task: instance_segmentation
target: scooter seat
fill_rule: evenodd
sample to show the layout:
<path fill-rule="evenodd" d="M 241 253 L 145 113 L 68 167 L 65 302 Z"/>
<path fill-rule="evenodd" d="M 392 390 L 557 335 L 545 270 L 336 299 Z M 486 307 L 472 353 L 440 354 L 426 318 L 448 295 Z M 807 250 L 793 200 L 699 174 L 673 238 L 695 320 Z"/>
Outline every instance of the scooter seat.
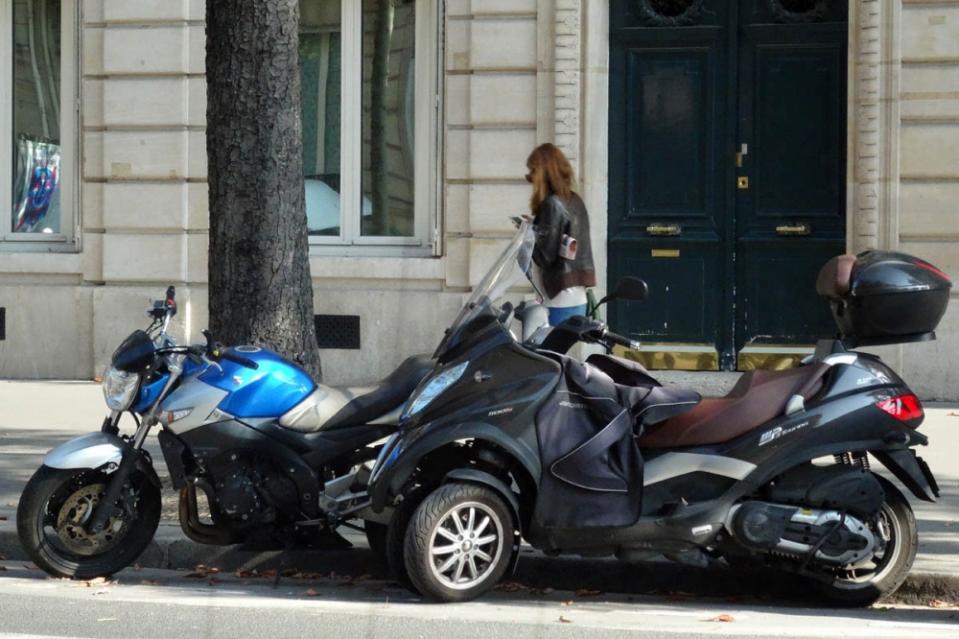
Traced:
<path fill-rule="evenodd" d="M 308 433 L 369 423 L 401 406 L 409 397 L 417 385 L 433 368 L 435 361 L 426 355 L 417 355 L 406 359 L 388 376 L 372 387 L 354 388 L 325 386 L 321 384 L 307 397 L 280 418 L 279 424 L 291 430 Z"/>
<path fill-rule="evenodd" d="M 811 398 L 822 388 L 822 378 L 830 366 L 822 364 L 810 364 L 796 368 L 782 371 L 751 371 L 744 373 L 732 390 L 725 397 L 704 399 L 692 409 L 670 418 L 645 430 L 638 442 L 641 448 L 672 448 L 716 444 L 732 440 L 784 414 L 788 401 L 796 394 L 807 400 Z"/>

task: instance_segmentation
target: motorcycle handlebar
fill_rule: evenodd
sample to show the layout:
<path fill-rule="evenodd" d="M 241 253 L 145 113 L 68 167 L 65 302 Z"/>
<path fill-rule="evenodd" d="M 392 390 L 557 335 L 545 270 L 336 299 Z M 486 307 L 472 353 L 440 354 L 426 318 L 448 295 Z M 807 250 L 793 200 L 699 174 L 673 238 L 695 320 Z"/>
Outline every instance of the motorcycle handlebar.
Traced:
<path fill-rule="evenodd" d="M 219 351 L 219 357 L 233 362 L 250 369 L 257 370 L 259 366 L 257 362 L 237 354 L 225 351 Z"/>

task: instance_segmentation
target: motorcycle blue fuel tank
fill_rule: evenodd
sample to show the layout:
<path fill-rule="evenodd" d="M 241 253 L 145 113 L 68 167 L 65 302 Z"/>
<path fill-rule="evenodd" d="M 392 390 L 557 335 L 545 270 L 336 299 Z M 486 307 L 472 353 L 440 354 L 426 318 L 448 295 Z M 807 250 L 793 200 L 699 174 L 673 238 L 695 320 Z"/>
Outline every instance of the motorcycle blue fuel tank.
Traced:
<path fill-rule="evenodd" d="M 199 376 L 199 380 L 229 393 L 220 404 L 218 408 L 238 418 L 267 417 L 276 417 L 285 413 L 316 389 L 316 385 L 304 370 L 271 350 L 249 346 L 242 346 L 225 350 L 258 363 L 258 368 L 252 369 L 223 358 Z"/>

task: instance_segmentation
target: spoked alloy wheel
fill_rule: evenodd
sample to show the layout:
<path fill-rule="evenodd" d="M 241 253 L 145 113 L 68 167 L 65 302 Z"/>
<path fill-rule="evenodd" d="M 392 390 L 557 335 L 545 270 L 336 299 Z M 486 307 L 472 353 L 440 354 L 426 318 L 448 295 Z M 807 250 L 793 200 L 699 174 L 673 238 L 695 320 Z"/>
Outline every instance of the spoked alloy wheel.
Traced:
<path fill-rule="evenodd" d="M 820 590 L 830 600 L 840 605 L 866 606 L 895 591 L 903 582 L 912 566 L 918 547 L 918 532 L 914 514 L 907 500 L 895 486 L 880 477 L 886 498 L 879 513 L 868 524 L 878 543 L 872 557 L 854 566 L 838 570 L 831 581 L 818 583 Z"/>
<path fill-rule="evenodd" d="M 32 477 L 22 494 L 17 514 L 17 528 L 21 544 L 37 566 L 54 576 L 81 579 L 109 576 L 131 564 L 145 549 L 153 537 L 159 522 L 161 508 L 160 491 L 146 476 L 134 470 L 123 489 L 120 499 L 100 533 L 88 532 L 86 526 L 104 495 L 110 476 L 98 471 L 53 469 L 43 466 Z"/>
<path fill-rule="evenodd" d="M 447 587 L 459 590 L 472 588 L 487 578 L 495 566 L 503 546 L 503 525 L 493 510 L 478 502 L 467 502 L 452 509 L 434 529 L 430 541 L 430 552 L 433 557 L 431 564 L 433 576 Z"/>
<path fill-rule="evenodd" d="M 418 591 L 428 598 L 440 601 L 463 601 L 475 598 L 492 588 L 502 577 L 508 567 L 514 551 L 514 526 L 511 513 L 497 493 L 483 486 L 467 484 L 448 484 L 439 488 L 426 497 L 415 512 L 406 531 L 404 557 L 408 575 Z"/>

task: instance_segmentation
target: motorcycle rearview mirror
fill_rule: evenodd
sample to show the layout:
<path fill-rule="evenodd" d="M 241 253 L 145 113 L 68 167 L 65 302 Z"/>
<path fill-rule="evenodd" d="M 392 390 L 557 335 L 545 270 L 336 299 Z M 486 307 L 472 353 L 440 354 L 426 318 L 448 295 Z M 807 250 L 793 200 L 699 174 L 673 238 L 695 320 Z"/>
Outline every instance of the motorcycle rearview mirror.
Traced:
<path fill-rule="evenodd" d="M 597 308 L 610 301 L 616 299 L 621 299 L 633 301 L 645 301 L 648 296 L 648 286 L 645 281 L 636 277 L 629 276 L 621 278 L 613 291 L 599 301 L 596 306 Z"/>

